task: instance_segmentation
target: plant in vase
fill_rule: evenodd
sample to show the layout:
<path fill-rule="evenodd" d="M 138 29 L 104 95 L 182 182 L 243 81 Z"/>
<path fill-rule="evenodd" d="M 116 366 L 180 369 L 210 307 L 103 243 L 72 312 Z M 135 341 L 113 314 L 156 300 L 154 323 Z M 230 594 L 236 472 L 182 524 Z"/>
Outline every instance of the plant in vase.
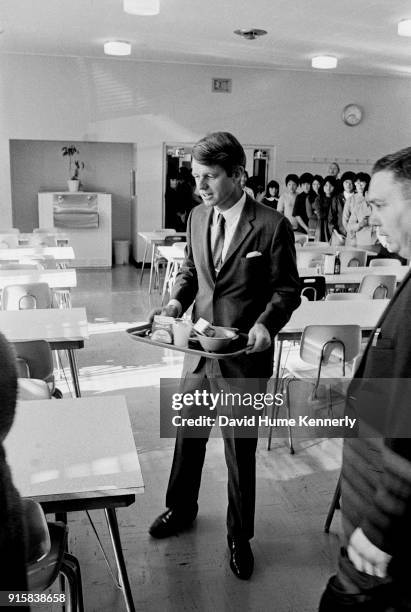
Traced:
<path fill-rule="evenodd" d="M 78 159 L 79 151 L 74 145 L 70 145 L 62 147 L 62 155 L 63 157 L 67 156 L 69 159 L 69 178 L 67 182 L 69 191 L 74 192 L 78 191 L 80 186 L 80 171 L 85 167 L 83 162 Z"/>

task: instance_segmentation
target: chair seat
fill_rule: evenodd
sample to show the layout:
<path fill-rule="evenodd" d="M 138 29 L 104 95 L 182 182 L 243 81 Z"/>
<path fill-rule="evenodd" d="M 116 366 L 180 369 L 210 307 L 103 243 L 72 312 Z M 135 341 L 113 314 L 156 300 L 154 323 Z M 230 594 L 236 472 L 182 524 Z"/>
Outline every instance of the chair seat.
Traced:
<path fill-rule="evenodd" d="M 44 380 L 23 378 L 18 378 L 18 400 L 21 401 L 35 400 L 50 399 L 52 394 L 48 385 Z"/>
<path fill-rule="evenodd" d="M 289 353 L 286 363 L 284 364 L 285 370 L 288 374 L 298 378 L 303 378 L 307 379 L 309 378 L 316 379 L 318 372 L 318 367 L 312 365 L 302 360 L 297 351 L 293 351 Z M 342 367 L 341 363 L 336 363 L 335 364 L 331 364 L 322 367 L 321 374 L 321 378 L 343 378 L 342 371 Z M 355 363 L 355 359 L 354 361 L 346 364 L 344 378 L 351 378 L 353 374 L 353 367 Z"/>

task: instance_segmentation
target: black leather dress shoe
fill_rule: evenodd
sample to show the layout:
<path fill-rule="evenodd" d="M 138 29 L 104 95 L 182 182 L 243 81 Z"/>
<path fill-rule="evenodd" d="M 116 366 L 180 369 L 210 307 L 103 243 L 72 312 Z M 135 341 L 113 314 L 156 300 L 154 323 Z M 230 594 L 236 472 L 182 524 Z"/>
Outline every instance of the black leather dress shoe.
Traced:
<path fill-rule="evenodd" d="M 193 514 L 182 514 L 182 513 L 172 509 L 168 509 L 155 519 L 149 530 L 150 535 L 155 538 L 165 538 L 176 534 L 190 527 L 194 521 L 197 513 Z"/>
<path fill-rule="evenodd" d="M 248 539 L 232 538 L 231 536 L 227 536 L 228 545 L 230 552 L 230 567 L 234 574 L 239 578 L 245 580 L 249 579 L 253 573 L 254 565 L 254 558 Z"/>

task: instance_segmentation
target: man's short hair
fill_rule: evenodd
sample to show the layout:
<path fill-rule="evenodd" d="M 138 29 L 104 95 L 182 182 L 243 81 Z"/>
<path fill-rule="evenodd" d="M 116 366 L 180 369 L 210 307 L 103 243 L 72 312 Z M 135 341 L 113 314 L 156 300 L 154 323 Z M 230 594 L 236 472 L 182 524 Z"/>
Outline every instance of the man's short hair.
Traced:
<path fill-rule="evenodd" d="M 245 168 L 246 164 L 246 156 L 243 147 L 235 137 L 230 132 L 215 132 L 206 136 L 200 140 L 193 146 L 192 153 L 192 157 L 199 163 L 205 165 L 219 165 L 226 171 L 227 176 L 232 176 L 234 170 L 239 167 Z"/>
<path fill-rule="evenodd" d="M 391 171 L 395 176 L 397 180 L 402 181 L 406 180 L 411 182 L 411 147 L 408 147 L 387 155 L 376 161 L 372 169 L 372 174 L 384 170 Z"/>
<path fill-rule="evenodd" d="M 297 186 L 299 183 L 299 179 L 297 175 L 295 174 L 288 174 L 286 177 L 285 181 L 285 185 L 286 185 L 291 181 L 295 182 Z"/>
<path fill-rule="evenodd" d="M 309 183 L 311 186 L 313 178 L 311 173 L 306 172 L 302 174 L 299 179 L 299 185 L 306 184 L 304 183 Z"/>

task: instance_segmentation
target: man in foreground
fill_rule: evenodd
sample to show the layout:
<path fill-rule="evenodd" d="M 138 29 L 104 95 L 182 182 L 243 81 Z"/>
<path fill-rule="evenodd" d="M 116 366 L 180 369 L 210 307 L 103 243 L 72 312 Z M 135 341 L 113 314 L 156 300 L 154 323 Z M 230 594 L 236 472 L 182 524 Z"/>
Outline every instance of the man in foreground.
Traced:
<path fill-rule="evenodd" d="M 197 389 L 218 392 L 223 389 L 236 390 L 245 390 L 252 384 L 253 390 L 264 391 L 273 369 L 273 340 L 300 302 L 298 276 L 295 259 L 294 236 L 288 221 L 277 212 L 256 202 L 241 189 L 241 180 L 246 162 L 244 150 L 235 137 L 226 132 L 217 132 L 203 138 L 193 148 L 192 172 L 203 203 L 193 210 L 188 220 L 186 256 L 173 290 L 172 298 L 162 314 L 178 317 L 194 303 L 192 319 L 196 322 L 200 317 L 215 325 L 234 327 L 248 334 L 249 351 L 235 358 L 216 360 L 185 354 L 181 390 L 187 393 Z M 228 470 L 228 499 L 227 526 L 231 569 L 238 578 L 247 579 L 252 575 L 254 561 L 249 541 L 254 535 L 255 484 L 255 454 L 257 443 L 257 428 L 246 437 L 238 437 L 233 428 L 226 427 L 223 432 L 226 462 Z M 202 437 L 189 437 L 189 431 L 178 427 L 174 456 L 166 498 L 167 511 L 158 517 L 149 530 L 155 538 L 168 537 L 188 528 L 196 518 L 201 475 L 210 428 L 204 429 Z M 198 407 L 184 407 L 181 416 L 187 418 L 198 416 Z M 233 407 L 231 416 L 240 416 L 243 412 Z"/>
<path fill-rule="evenodd" d="M 370 387 L 366 379 L 384 379 L 384 386 L 373 383 L 375 398 L 381 390 L 384 395 L 384 401 L 371 406 L 378 420 L 387 427 L 388 435 L 371 438 L 345 439 L 344 446 L 342 476 L 342 509 L 345 546 L 341 550 L 337 575 L 330 579 L 320 604 L 320 612 L 336 612 L 347 610 L 374 612 L 400 612 L 411 609 L 411 591 L 409 578 L 411 537 L 411 441 L 409 384 L 405 379 L 411 379 L 411 273 L 408 273 L 378 323 L 369 341 L 348 392 L 348 407 L 355 412 Z M 398 251 L 401 256 L 410 258 L 411 214 L 411 147 L 381 158 L 374 166 L 368 196 L 372 209 L 370 223 L 380 227 L 380 234 L 384 235 L 389 249 Z"/>

